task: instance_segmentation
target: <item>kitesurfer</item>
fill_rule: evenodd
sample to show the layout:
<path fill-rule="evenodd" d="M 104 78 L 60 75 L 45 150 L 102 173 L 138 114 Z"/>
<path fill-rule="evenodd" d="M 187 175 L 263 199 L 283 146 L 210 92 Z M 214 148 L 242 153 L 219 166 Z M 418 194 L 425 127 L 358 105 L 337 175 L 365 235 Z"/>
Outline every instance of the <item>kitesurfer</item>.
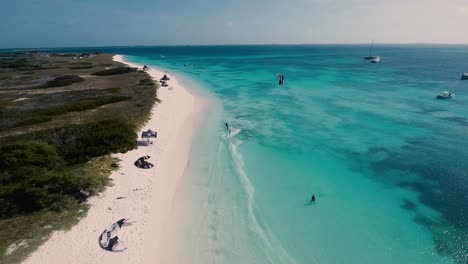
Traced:
<path fill-rule="evenodd" d="M 284 82 L 284 76 L 282 74 L 278 74 L 278 77 L 279 85 L 282 86 Z"/>

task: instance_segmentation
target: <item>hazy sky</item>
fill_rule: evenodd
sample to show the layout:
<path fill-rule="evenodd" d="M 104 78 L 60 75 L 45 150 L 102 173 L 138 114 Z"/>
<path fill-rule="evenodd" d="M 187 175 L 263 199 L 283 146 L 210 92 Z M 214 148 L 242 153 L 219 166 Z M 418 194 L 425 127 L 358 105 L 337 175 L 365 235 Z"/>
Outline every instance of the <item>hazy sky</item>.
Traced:
<path fill-rule="evenodd" d="M 373 39 L 381 43 L 468 43 L 468 0 L 168 0 L 164 1 L 158 0 L 0 0 L 0 48 L 17 47 L 51 47 L 74 46 L 126 45 L 218 44 L 261 44 L 318 43 L 368 43 Z"/>

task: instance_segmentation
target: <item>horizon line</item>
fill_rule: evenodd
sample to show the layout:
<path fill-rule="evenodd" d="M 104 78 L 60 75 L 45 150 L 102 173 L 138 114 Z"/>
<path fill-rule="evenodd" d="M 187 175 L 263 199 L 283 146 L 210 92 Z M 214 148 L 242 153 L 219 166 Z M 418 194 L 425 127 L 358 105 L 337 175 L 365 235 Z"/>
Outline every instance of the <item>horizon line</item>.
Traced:
<path fill-rule="evenodd" d="M 123 48 L 152 47 L 179 47 L 192 46 L 196 47 L 211 46 L 304 46 L 311 45 L 309 46 L 336 45 L 369 45 L 369 43 L 331 43 L 291 43 L 287 44 L 277 43 L 250 44 L 184 44 L 172 44 L 162 45 L 158 44 L 128 45 L 96 45 L 74 46 L 70 46 L 28 47 L 14 47 L 0 48 L 0 50 L 11 50 L 15 49 L 22 50 L 29 50 L 40 49 L 44 50 L 51 49 L 61 49 L 84 48 Z M 464 46 L 468 46 L 468 43 L 452 43 L 430 42 L 410 42 L 406 43 L 402 42 L 390 42 L 386 43 L 382 42 L 383 43 L 374 43 L 374 45 L 441 45 Z"/>

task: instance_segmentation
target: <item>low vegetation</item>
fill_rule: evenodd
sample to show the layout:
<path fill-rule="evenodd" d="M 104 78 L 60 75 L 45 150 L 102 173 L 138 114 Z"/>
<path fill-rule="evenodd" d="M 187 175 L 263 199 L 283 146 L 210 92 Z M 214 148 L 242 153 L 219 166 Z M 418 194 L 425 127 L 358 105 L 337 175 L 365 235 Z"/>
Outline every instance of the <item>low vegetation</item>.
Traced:
<path fill-rule="evenodd" d="M 0 183 L 2 187 L 0 190 L 0 218 L 8 218 L 13 216 L 22 215 L 42 210 L 47 208 L 53 211 L 60 211 L 67 208 L 69 204 L 72 204 L 83 199 L 85 189 L 81 178 L 77 175 L 69 173 L 66 168 L 66 164 L 62 157 L 58 154 L 54 146 L 43 142 L 20 141 L 5 145 L 0 148 Z"/>
<path fill-rule="evenodd" d="M 54 211 L 60 211 L 68 208 L 68 205 L 85 201 L 89 195 L 102 188 L 102 181 L 93 181 L 93 175 L 73 173 L 71 169 L 72 165 L 86 162 L 93 158 L 117 152 L 125 152 L 135 147 L 136 135 L 132 126 L 115 120 L 111 120 L 94 124 L 74 125 L 28 135 L 29 140 L 20 139 L 0 146 L 0 218 L 3 219 L 18 215 L 22 215 L 46 209 Z"/>
<path fill-rule="evenodd" d="M 88 198 L 104 190 L 111 182 L 109 176 L 118 160 L 109 156 L 113 153 L 126 152 L 136 147 L 137 130 L 149 117 L 152 106 L 157 101 L 156 94 L 157 85 L 145 73 L 112 61 L 112 55 L 87 54 L 78 60 L 74 54 L 57 54 L 25 53 L 23 54 L 0 54 L 0 91 L 2 95 L 0 102 L 0 263 L 19 263 L 47 238 L 54 230 L 70 228 L 86 215 Z"/>
<path fill-rule="evenodd" d="M 59 87 L 69 85 L 75 83 L 83 82 L 85 80 L 84 79 L 76 75 L 62 75 L 64 76 L 59 76 L 55 77 L 51 80 L 47 82 L 43 85 L 38 88 L 42 88 Z"/>
<path fill-rule="evenodd" d="M 33 133 L 27 136 L 33 139 L 44 141 L 54 146 L 61 157 L 69 164 L 74 164 L 87 161 L 93 158 L 117 152 L 126 152 L 136 147 L 137 134 L 135 132 L 135 128 L 132 124 L 128 124 L 118 120 L 108 120 L 97 123 L 77 125 L 70 125 L 65 127 Z"/>
<path fill-rule="evenodd" d="M 34 112 L 39 115 L 52 116 L 63 114 L 69 112 L 82 111 L 96 108 L 100 106 L 120 102 L 130 100 L 130 98 L 125 96 L 109 96 L 93 99 L 81 99 L 77 101 L 67 102 L 61 105 L 53 107 L 41 109 Z M 33 114 L 31 111 L 26 114 Z"/>
<path fill-rule="evenodd" d="M 45 108 L 33 109 L 25 110 L 23 111 L 15 109 L 7 110 L 2 110 L 0 105 L 0 117 L 3 119 L 0 123 L 0 128 L 6 128 L 20 126 L 24 126 L 47 122 L 52 120 L 54 116 L 65 114 L 71 112 L 78 112 L 97 108 L 101 106 L 115 103 L 130 100 L 131 98 L 125 96 L 116 95 L 112 96 L 106 96 L 90 99 L 79 99 L 75 101 L 70 101 L 62 103 L 62 104 Z"/>
<path fill-rule="evenodd" d="M 12 58 L 5 58 L 0 60 L 0 69 L 9 70 L 26 70 L 37 69 L 41 68 L 41 67 L 40 63 L 29 60 L 26 58 L 19 57 L 14 57 Z"/>
<path fill-rule="evenodd" d="M 141 80 L 140 80 L 138 84 L 141 85 L 155 85 L 155 82 L 150 78 L 146 78 Z"/>
<path fill-rule="evenodd" d="M 131 72 L 136 72 L 137 70 L 137 68 L 127 67 L 116 67 L 114 68 L 113 68 L 97 72 L 96 72 L 91 75 L 102 76 L 115 75 L 128 73 Z"/>
<path fill-rule="evenodd" d="M 50 209 L 46 209 L 24 214 L 19 214 L 13 217 L 8 217 L 0 219 L 0 263 L 19 263 L 39 246 L 44 242 L 44 238 L 46 238 L 55 230 L 65 230 L 69 229 L 85 216 L 88 208 L 88 205 L 72 197 L 71 199 L 62 200 L 61 207 L 54 206 Z M 109 176 L 113 169 L 110 164 L 118 162 L 118 160 L 109 156 L 104 156 L 82 164 L 66 167 L 67 173 L 77 176 L 89 178 L 81 180 L 83 187 L 89 191 L 89 195 L 102 191 L 109 182 Z"/>

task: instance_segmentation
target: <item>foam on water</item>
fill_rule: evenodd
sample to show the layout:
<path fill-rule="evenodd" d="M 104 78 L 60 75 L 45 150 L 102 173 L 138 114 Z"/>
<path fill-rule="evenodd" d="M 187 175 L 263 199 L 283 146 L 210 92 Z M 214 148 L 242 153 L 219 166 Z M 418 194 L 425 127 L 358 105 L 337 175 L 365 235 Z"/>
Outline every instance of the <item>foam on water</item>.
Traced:
<path fill-rule="evenodd" d="M 265 250 L 270 263 L 295 264 L 296 263 L 283 247 L 280 241 L 277 240 L 268 227 L 262 227 L 257 219 L 254 209 L 255 190 L 248 177 L 245 171 L 244 164 L 242 157 L 238 151 L 238 147 L 242 144 L 242 140 L 236 140 L 235 136 L 243 130 L 234 128 L 231 135 L 227 137 L 230 148 L 233 163 L 235 163 L 236 171 L 239 176 L 245 191 L 247 200 L 247 206 L 250 220 L 252 224 L 252 228 L 262 241 L 264 250 Z"/>

